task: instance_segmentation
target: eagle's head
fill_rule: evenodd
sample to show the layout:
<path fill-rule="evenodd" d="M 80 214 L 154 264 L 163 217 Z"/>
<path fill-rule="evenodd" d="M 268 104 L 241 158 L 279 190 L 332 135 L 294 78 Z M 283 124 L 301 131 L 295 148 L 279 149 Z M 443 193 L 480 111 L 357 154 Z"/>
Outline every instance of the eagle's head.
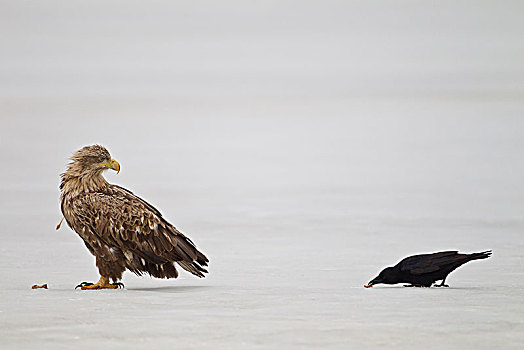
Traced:
<path fill-rule="evenodd" d="M 116 160 L 112 159 L 109 152 L 105 147 L 98 145 L 93 145 L 89 146 L 86 146 L 75 152 L 71 158 L 70 158 L 72 162 L 70 163 L 66 172 L 71 175 L 82 176 L 89 176 L 100 175 L 105 170 L 112 169 L 118 172 L 120 171 L 120 165 Z"/>

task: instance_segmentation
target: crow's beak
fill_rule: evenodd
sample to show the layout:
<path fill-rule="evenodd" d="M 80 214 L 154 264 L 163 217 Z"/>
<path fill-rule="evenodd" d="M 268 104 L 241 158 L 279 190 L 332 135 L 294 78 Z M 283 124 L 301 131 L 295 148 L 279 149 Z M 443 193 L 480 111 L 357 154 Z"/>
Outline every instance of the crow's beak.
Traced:
<path fill-rule="evenodd" d="M 375 278 L 368 283 L 367 285 L 371 287 L 372 286 L 376 284 L 381 283 L 381 279 L 380 279 L 377 277 Z"/>
<path fill-rule="evenodd" d="M 378 277 L 374 279 L 367 283 L 369 284 L 363 286 L 366 288 L 370 288 L 374 286 L 373 285 L 378 283 L 377 281 Z"/>

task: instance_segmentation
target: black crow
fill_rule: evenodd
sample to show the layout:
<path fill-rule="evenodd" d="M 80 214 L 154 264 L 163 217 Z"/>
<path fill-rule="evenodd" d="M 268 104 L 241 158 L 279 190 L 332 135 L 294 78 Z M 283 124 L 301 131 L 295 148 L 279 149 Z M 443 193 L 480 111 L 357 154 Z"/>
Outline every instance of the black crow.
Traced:
<path fill-rule="evenodd" d="M 385 268 L 379 275 L 368 283 L 365 287 L 368 288 L 376 284 L 385 284 L 410 283 L 409 287 L 430 287 L 436 280 L 442 280 L 440 285 L 435 284 L 434 287 L 449 287 L 445 282 L 446 276 L 460 266 L 472 260 L 488 258 L 491 254 L 491 250 L 483 252 L 468 254 L 463 254 L 456 251 L 446 251 L 429 254 L 414 255 L 401 260 L 396 266 Z"/>

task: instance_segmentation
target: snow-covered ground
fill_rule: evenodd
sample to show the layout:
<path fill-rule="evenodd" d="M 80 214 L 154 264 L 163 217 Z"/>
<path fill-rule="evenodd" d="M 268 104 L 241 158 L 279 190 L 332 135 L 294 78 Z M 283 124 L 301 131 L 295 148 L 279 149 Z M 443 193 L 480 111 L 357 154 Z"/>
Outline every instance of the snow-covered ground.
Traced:
<path fill-rule="evenodd" d="M 41 3 L 6 1 L 1 3 L 0 108 L 0 345 L 2 349 L 68 349 L 76 347 L 211 349 L 374 349 L 383 348 L 520 349 L 524 341 L 524 117 L 522 7 L 518 2 L 440 2 L 438 6 L 423 2 L 322 2 L 286 1 L 251 4 L 244 2 L 151 2 L 141 4 L 95 2 Z M 59 230 L 58 176 L 73 151 L 92 142 L 106 145 L 122 167 L 120 174 L 106 173 L 108 181 L 127 187 L 159 208 L 166 218 L 191 237 L 210 259 L 209 276 L 200 280 L 182 271 L 178 280 L 159 280 L 125 274 L 126 289 L 114 291 L 74 291 L 76 283 L 98 279 L 94 260 L 75 233 L 66 226 Z M 409 255 L 446 249 L 470 252 L 494 249 L 491 259 L 468 263 L 449 276 L 450 289 L 419 289 L 388 286 L 361 288 L 383 268 Z M 35 283 L 48 283 L 49 290 L 30 290 Z"/>

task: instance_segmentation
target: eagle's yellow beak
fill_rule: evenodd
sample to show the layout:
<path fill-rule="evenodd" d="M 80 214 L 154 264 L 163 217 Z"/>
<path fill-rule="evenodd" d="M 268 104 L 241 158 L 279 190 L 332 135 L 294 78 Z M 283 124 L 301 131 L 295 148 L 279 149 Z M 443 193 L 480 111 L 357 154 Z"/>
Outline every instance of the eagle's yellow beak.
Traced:
<path fill-rule="evenodd" d="M 111 160 L 106 162 L 102 162 L 101 165 L 102 165 L 108 168 L 108 169 L 112 169 L 118 172 L 116 173 L 119 173 L 120 169 L 120 165 L 116 160 L 112 159 Z"/>

